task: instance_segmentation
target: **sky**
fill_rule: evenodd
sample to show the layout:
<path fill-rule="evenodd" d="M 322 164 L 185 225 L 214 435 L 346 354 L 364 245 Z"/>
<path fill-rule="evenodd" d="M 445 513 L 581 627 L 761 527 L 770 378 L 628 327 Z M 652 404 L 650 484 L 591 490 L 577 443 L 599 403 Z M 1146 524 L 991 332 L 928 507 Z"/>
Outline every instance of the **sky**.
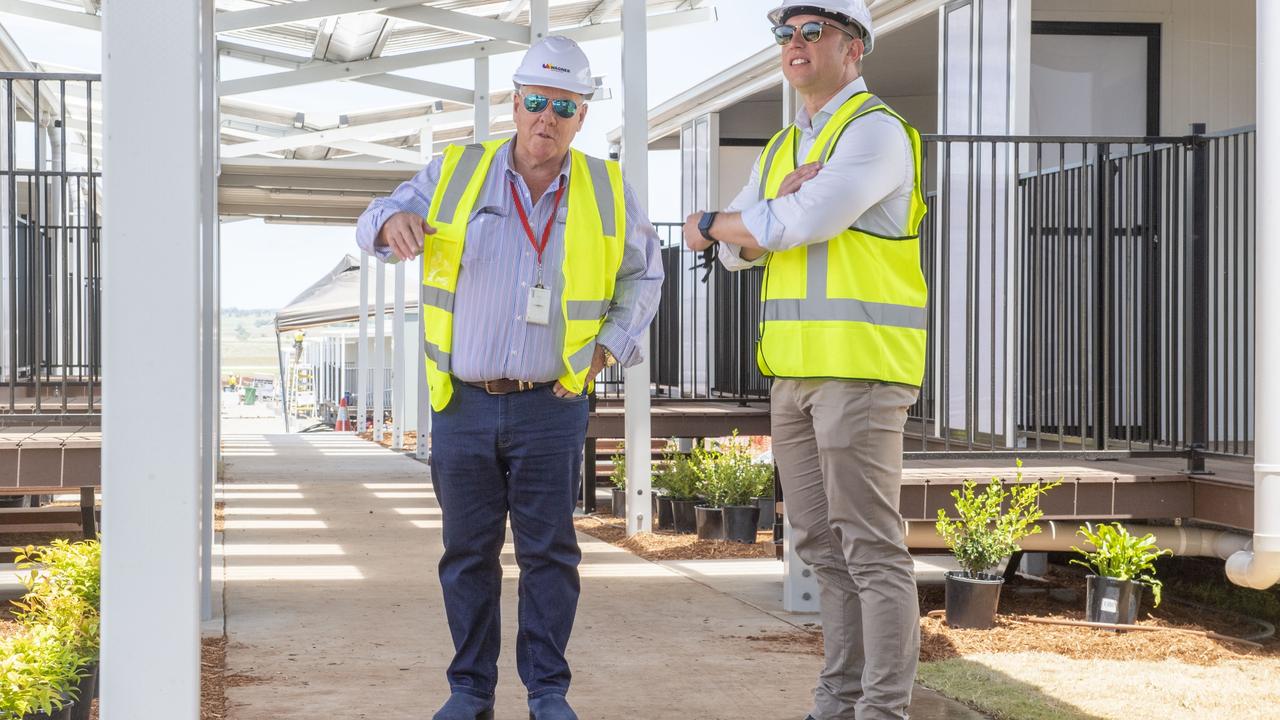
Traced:
<path fill-rule="evenodd" d="M 267 224 L 257 219 L 224 223 L 221 230 L 223 307 L 276 309 L 283 306 L 336 264 L 347 253 L 356 254 L 354 226 L 311 226 Z M 648 39 L 648 99 L 651 108 L 772 44 L 765 15 L 779 0 L 718 0 L 718 21 L 651 32 Z M 342 112 L 354 112 L 422 102 L 420 97 L 366 85 L 334 82 L 287 88 L 241 96 L 245 100 L 306 113 L 311 121 L 321 122 Z M 101 71 L 101 42 L 96 32 L 0 13 L 0 22 L 32 61 L 90 72 Z M 583 44 L 595 75 L 603 75 L 613 99 L 593 102 L 575 146 L 591 155 L 607 156 L 607 133 L 622 123 L 621 42 L 617 38 Z M 650 218 L 656 222 L 680 222 L 678 151 L 650 152 Z M 399 73 L 467 87 L 474 81 L 471 63 L 453 63 Z M 490 59 L 490 87 L 506 88 L 522 54 L 513 52 Z M 224 57 L 222 67 L 223 80 L 281 70 Z"/>

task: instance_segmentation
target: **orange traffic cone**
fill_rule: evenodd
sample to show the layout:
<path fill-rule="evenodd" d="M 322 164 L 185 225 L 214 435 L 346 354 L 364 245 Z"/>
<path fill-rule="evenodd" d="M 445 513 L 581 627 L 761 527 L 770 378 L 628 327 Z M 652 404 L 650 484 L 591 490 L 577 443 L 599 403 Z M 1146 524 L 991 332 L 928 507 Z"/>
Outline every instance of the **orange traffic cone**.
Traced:
<path fill-rule="evenodd" d="M 349 430 L 348 424 L 347 401 L 345 397 L 339 399 L 339 409 L 334 430 L 337 432 L 344 432 Z"/>

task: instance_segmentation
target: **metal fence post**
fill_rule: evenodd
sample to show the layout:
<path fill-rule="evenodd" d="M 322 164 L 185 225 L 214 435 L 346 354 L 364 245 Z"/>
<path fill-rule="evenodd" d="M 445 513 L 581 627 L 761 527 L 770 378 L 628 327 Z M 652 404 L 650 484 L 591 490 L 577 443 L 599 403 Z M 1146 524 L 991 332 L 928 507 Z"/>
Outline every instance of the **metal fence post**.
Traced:
<path fill-rule="evenodd" d="M 1203 453 L 1208 441 L 1208 408 L 1209 310 L 1209 191 L 1208 142 L 1204 135 L 1207 126 L 1202 123 L 1191 124 L 1193 165 L 1190 195 L 1191 226 L 1187 250 L 1185 338 L 1186 370 L 1184 377 L 1186 435 L 1188 443 L 1187 473 L 1204 473 L 1206 469 Z"/>
<path fill-rule="evenodd" d="M 1106 450 L 1110 431 L 1110 371 L 1112 363 L 1110 325 L 1111 300 L 1110 261 L 1111 254 L 1110 239 L 1111 218 L 1108 200 L 1110 193 L 1110 174 L 1106 146 L 1100 143 L 1095 148 L 1096 180 L 1094 214 L 1094 306 L 1095 318 L 1093 330 L 1093 433 L 1096 450 Z"/>

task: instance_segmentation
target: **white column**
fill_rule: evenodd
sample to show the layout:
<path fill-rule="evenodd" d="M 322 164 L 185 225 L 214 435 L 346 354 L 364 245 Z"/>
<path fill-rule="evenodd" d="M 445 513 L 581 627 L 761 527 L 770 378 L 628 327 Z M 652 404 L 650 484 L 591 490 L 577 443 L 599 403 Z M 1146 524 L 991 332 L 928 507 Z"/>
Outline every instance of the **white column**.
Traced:
<path fill-rule="evenodd" d="M 474 85 L 475 89 L 474 122 L 474 142 L 484 142 L 490 138 L 490 119 L 491 115 L 490 106 L 489 57 L 479 57 L 474 60 Z"/>
<path fill-rule="evenodd" d="M 373 401 L 374 409 L 373 419 L 374 429 L 373 441 L 380 442 L 383 438 L 383 423 L 385 412 L 385 378 L 386 356 L 385 311 L 386 298 L 385 265 L 380 263 L 373 268 L 376 274 L 375 287 L 374 378 L 372 386 L 374 395 Z"/>
<path fill-rule="evenodd" d="M 647 74 L 647 18 L 644 0 L 624 0 L 622 14 L 622 52 L 623 124 L 622 153 L 624 176 L 637 196 L 642 208 L 647 211 L 648 199 Z M 652 527 L 651 474 L 651 436 L 649 359 L 625 370 L 624 376 L 627 489 L 627 536 L 642 532 L 650 532 Z M 647 329 L 640 341 L 641 348 L 647 355 L 649 343 Z"/>
<path fill-rule="evenodd" d="M 201 118 L 203 138 L 202 157 L 206 172 L 202 173 L 202 221 L 201 225 L 202 277 L 202 354 L 203 384 L 201 515 L 201 619 L 208 620 L 213 618 L 212 560 L 214 537 L 214 490 L 219 454 L 218 426 L 220 415 L 220 361 L 218 324 L 220 320 L 217 293 L 218 271 L 218 254 L 217 171 L 219 142 L 216 83 L 218 53 L 213 42 L 204 42 L 201 48 L 201 62 L 208 69 L 201 73 Z M 213 23 L 214 10 L 211 2 L 202 7 L 201 22 L 206 25 Z"/>
<path fill-rule="evenodd" d="M 1226 568 L 1229 579 L 1235 584 L 1258 589 L 1268 588 L 1280 581 L 1280 376 L 1273 372 L 1259 371 L 1256 375 L 1255 400 L 1254 530 L 1252 550 L 1237 553 L 1228 560 Z M 1273 198 L 1272 192 L 1280 192 L 1280 76 L 1280 50 L 1274 43 L 1274 33 L 1280 32 L 1280 6 L 1273 2 L 1257 2 L 1256 49 L 1257 147 L 1256 154 L 1257 199 Z M 1280 285 L 1264 281 L 1256 284 L 1256 368 L 1266 368 L 1280 360 L 1280 326 L 1272 319 L 1280 306 Z M 1256 212 L 1256 274 L 1259 279 L 1275 278 L 1280 271 L 1280 251 L 1273 240 L 1280 231 L 1280 207 L 1274 202 L 1258 202 Z"/>
<path fill-rule="evenodd" d="M 549 33 L 549 4 L 548 0 L 532 0 L 529 4 L 530 28 L 530 40 L 531 44 L 535 43 Z"/>
<path fill-rule="evenodd" d="M 429 163 L 433 156 L 434 138 L 434 130 L 431 125 L 426 125 L 420 129 L 419 133 L 420 151 L 420 158 L 423 164 Z"/>
<path fill-rule="evenodd" d="M 201 270 L 202 192 L 214 170 L 201 155 L 201 89 L 213 66 L 201 62 L 201 47 L 213 41 L 213 27 L 206 22 L 213 0 L 179 3 L 163 0 L 108 0 L 104 5 L 102 57 L 104 96 L 104 167 L 111 168 L 104 191 L 111 210 L 106 214 L 102 247 L 103 291 L 103 428 L 102 470 L 104 547 L 102 577 L 101 717 L 105 720 L 195 720 L 199 717 L 200 658 L 199 625 L 201 375 L 191 370 L 201 366 Z M 156 388 L 163 388 L 166 409 L 163 422 L 148 423 L 147 432 L 137 432 L 139 418 L 154 417 Z M 156 148 L 164 148 L 163 202 L 157 202 Z M 164 248 L 163 268 L 153 262 L 157 248 Z M 146 692 L 138 691 L 138 678 L 146 678 Z"/>
<path fill-rule="evenodd" d="M 405 306 L 404 302 L 406 263 L 400 262 L 395 265 L 394 288 L 393 335 L 393 381 L 392 404 L 393 423 L 392 432 L 392 450 L 403 450 L 403 439 L 405 404 L 404 390 L 405 386 Z"/>
<path fill-rule="evenodd" d="M 372 260 L 369 255 L 362 253 L 360 259 L 360 287 L 357 358 L 357 371 L 355 387 L 356 396 L 357 418 L 354 428 L 357 433 L 364 431 L 367 406 L 366 397 L 369 385 L 369 353 L 368 320 L 369 309 L 368 296 L 369 267 Z"/>
<path fill-rule="evenodd" d="M 419 322 L 413 342 L 416 349 L 415 356 L 415 367 L 417 387 L 417 438 L 415 457 L 421 460 L 428 460 L 428 447 L 431 422 L 429 388 L 425 373 L 425 352 L 423 346 L 425 335 L 425 314 L 422 307 L 422 263 L 426 261 L 420 257 L 417 267 L 416 283 L 418 288 L 419 302 Z"/>

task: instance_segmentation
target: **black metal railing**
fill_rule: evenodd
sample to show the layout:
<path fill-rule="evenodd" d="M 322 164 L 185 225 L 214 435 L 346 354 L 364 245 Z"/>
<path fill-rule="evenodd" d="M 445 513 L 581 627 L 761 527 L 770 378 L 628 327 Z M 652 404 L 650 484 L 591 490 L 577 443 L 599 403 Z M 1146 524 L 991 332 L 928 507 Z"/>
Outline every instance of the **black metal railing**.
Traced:
<path fill-rule="evenodd" d="M 754 268 L 732 274 L 718 265 L 704 283 L 699 254 L 683 248 L 680 223 L 654 223 L 660 237 L 665 276 L 659 308 L 650 332 L 649 348 L 651 393 L 655 401 L 671 400 L 694 401 L 710 400 L 743 402 L 768 398 L 769 383 L 756 366 L 754 352 L 760 308 L 759 295 L 762 269 Z M 623 391 L 622 371 L 616 366 L 602 373 L 596 384 L 597 398 L 620 399 Z"/>
<path fill-rule="evenodd" d="M 0 228 L 0 268 L 0 324 L 0 424 L 61 422 L 96 423 L 101 411 L 101 305 L 100 262 L 101 213 L 100 122 L 94 106 L 101 94 L 100 76 L 93 75 L 0 72 Z"/>
<path fill-rule="evenodd" d="M 1252 417 L 1254 130 L 1246 129 L 1211 136 L 1108 138 L 968 136 L 926 136 L 930 212 L 923 231 L 923 266 L 930 285 L 930 355 L 921 397 L 911 414 L 917 439 L 912 451 L 1190 454 L 1192 467 L 1201 467 L 1204 453 L 1250 454 Z"/>

